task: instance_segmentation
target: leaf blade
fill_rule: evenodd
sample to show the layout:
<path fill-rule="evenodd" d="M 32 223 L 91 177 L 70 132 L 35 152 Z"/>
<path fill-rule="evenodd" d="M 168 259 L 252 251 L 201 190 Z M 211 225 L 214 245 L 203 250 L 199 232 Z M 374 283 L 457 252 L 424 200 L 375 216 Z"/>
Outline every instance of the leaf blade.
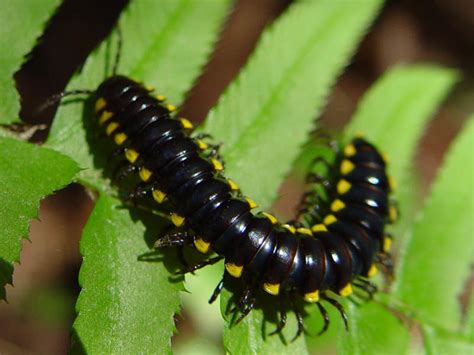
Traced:
<path fill-rule="evenodd" d="M 0 227 L 3 232 L 3 236 L 0 240 L 0 299 L 5 298 L 5 285 L 12 282 L 13 263 L 19 261 L 22 239 L 28 235 L 28 229 L 30 220 L 37 217 L 40 200 L 48 195 L 72 182 L 73 178 L 79 170 L 77 164 L 67 157 L 54 151 L 9 138 L 0 138 L 0 196 L 2 203 L 0 210 Z"/>
<path fill-rule="evenodd" d="M 474 186 L 474 163 L 470 157 L 474 135 L 474 116 L 468 123 L 452 145 L 447 154 L 443 165 L 431 189 L 431 193 L 412 230 L 412 237 L 408 242 L 405 250 L 404 261 L 400 266 L 398 279 L 394 289 L 394 294 L 401 300 L 415 309 L 419 317 L 436 324 L 442 319 L 441 327 L 455 331 L 460 327 L 461 317 L 457 296 L 469 274 L 469 265 L 474 254 L 474 248 L 470 237 L 473 229 L 474 202 L 471 197 Z M 435 241 L 431 243 L 426 241 Z"/>
<path fill-rule="evenodd" d="M 75 335 L 72 351 L 76 353 L 86 352 L 101 353 L 106 350 L 110 353 L 132 353 L 154 349 L 159 349 L 164 353 L 171 353 L 171 337 L 175 328 L 173 317 L 180 307 L 179 292 L 183 290 L 182 282 L 170 283 L 167 268 L 163 262 L 155 263 L 137 260 L 137 256 L 150 250 L 144 237 L 146 229 L 141 220 L 128 211 L 121 208 L 121 202 L 103 193 L 97 202 L 84 230 L 80 246 L 84 260 L 80 270 L 79 281 L 82 289 L 76 307 L 78 314 L 73 326 Z"/>
<path fill-rule="evenodd" d="M 13 78 L 15 71 L 19 69 L 24 58 L 34 45 L 36 40 L 42 34 L 42 26 L 52 14 L 59 4 L 61 0 L 47 0 L 43 1 L 29 0 L 18 1 L 12 0 L 7 0 L 2 3 L 2 10 L 0 13 L 0 39 L 1 43 L 0 47 L 7 50 L 2 50 L 2 55 L 0 58 L 0 89 L 2 93 L 2 103 L 0 106 L 0 124 L 9 124 L 18 121 L 19 105 L 19 98 L 15 82 Z"/>
<path fill-rule="evenodd" d="M 206 119 L 204 130 L 225 142 L 222 152 L 227 164 L 226 172 L 235 180 L 265 208 L 274 200 L 275 192 L 299 151 L 313 125 L 313 117 L 319 113 L 329 89 L 352 54 L 356 45 L 381 6 L 382 1 L 370 0 L 356 3 L 318 1 L 295 3 L 263 36 L 247 65 L 224 94 Z M 258 187 L 254 182 L 259 181 Z"/>

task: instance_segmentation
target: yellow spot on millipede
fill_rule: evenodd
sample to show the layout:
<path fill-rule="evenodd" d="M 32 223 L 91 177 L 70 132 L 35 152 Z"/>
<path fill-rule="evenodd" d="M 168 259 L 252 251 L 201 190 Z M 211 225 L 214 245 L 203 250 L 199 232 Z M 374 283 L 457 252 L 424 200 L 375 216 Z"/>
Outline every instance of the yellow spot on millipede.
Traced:
<path fill-rule="evenodd" d="M 312 229 L 313 232 L 326 232 L 328 231 L 327 227 L 323 224 L 316 224 L 314 225 L 313 225 L 311 229 Z"/>
<path fill-rule="evenodd" d="M 227 271 L 232 277 L 236 278 L 240 278 L 243 272 L 243 266 L 239 266 L 234 264 L 235 263 L 227 263 L 226 262 L 225 267 Z"/>
<path fill-rule="evenodd" d="M 392 244 L 392 240 L 389 236 L 385 236 L 383 240 L 383 252 L 388 253 L 390 251 Z"/>
<path fill-rule="evenodd" d="M 253 209 L 257 207 L 258 206 L 256 202 L 250 198 L 246 197 L 245 198 L 245 199 L 248 204 L 251 210 L 252 209 Z"/>
<path fill-rule="evenodd" d="M 165 200 L 166 196 L 167 195 L 163 192 L 157 189 L 154 189 L 152 192 L 153 197 L 155 201 L 161 204 Z"/>
<path fill-rule="evenodd" d="M 263 285 L 263 289 L 268 293 L 272 295 L 277 295 L 279 294 L 280 284 L 276 284 L 264 283 Z"/>
<path fill-rule="evenodd" d="M 141 167 L 139 174 L 140 177 L 142 181 L 146 182 L 149 181 L 150 177 L 152 176 L 152 172 L 146 168 L 145 167 Z"/>
<path fill-rule="evenodd" d="M 396 207 L 394 206 L 390 206 L 389 209 L 389 219 L 392 223 L 396 222 L 398 216 L 398 212 Z"/>
<path fill-rule="evenodd" d="M 328 215 L 323 219 L 323 223 L 326 225 L 329 225 L 336 222 L 337 220 L 337 219 L 334 215 L 330 214 Z"/>
<path fill-rule="evenodd" d="M 340 166 L 340 170 L 341 174 L 346 175 L 350 173 L 355 167 L 355 165 L 349 160 L 347 159 L 343 159 Z"/>
<path fill-rule="evenodd" d="M 337 192 L 341 195 L 345 194 L 347 192 L 351 189 L 351 185 L 347 180 L 343 179 L 342 179 L 338 182 L 337 187 Z"/>
<path fill-rule="evenodd" d="M 216 171 L 221 171 L 223 170 L 223 166 L 221 162 L 218 160 L 213 158 L 212 160 L 211 158 L 211 162 L 213 166 Z"/>
<path fill-rule="evenodd" d="M 291 234 L 295 234 L 296 232 L 296 228 L 294 226 L 287 224 L 282 224 L 282 227 L 289 231 Z"/>
<path fill-rule="evenodd" d="M 319 291 L 317 290 L 312 292 L 306 293 L 304 295 L 304 300 L 307 302 L 311 303 L 315 303 L 319 301 Z"/>
<path fill-rule="evenodd" d="M 208 144 L 207 144 L 203 141 L 199 139 L 198 140 L 197 138 L 196 143 L 198 146 L 200 150 L 204 150 L 208 148 Z"/>
<path fill-rule="evenodd" d="M 136 150 L 132 149 L 127 149 L 125 152 L 125 156 L 128 161 L 132 163 L 135 163 L 139 156 L 139 154 Z"/>
<path fill-rule="evenodd" d="M 238 191 L 240 189 L 238 185 L 233 180 L 229 179 L 227 179 L 227 182 L 232 191 Z"/>
<path fill-rule="evenodd" d="M 349 282 L 347 285 L 342 288 L 339 292 L 339 293 L 342 297 L 346 297 L 352 294 L 353 292 L 352 286 Z"/>
<path fill-rule="evenodd" d="M 104 98 L 98 98 L 96 102 L 95 103 L 95 112 L 99 112 L 101 110 L 106 107 L 107 104 Z"/>
<path fill-rule="evenodd" d="M 354 145 L 353 144 L 349 144 L 344 147 L 344 154 L 346 157 L 350 157 L 356 154 L 357 151 Z"/>
<path fill-rule="evenodd" d="M 103 111 L 99 119 L 99 124 L 102 125 L 110 119 L 113 115 L 113 113 L 109 111 Z"/>
<path fill-rule="evenodd" d="M 126 134 L 124 133 L 119 133 L 114 136 L 114 140 L 117 145 L 120 145 L 124 143 L 127 139 L 128 138 Z"/>
<path fill-rule="evenodd" d="M 266 212 L 262 212 L 263 215 L 268 219 L 269 219 L 272 224 L 277 224 L 278 222 L 277 218 L 275 217 L 271 214 Z"/>
<path fill-rule="evenodd" d="M 171 216 L 171 220 L 173 224 L 177 227 L 183 226 L 185 218 L 175 213 L 174 212 Z"/>
<path fill-rule="evenodd" d="M 331 205 L 331 211 L 336 212 L 341 210 L 345 208 L 346 206 L 343 201 L 337 199 L 333 201 Z"/>
<path fill-rule="evenodd" d="M 296 230 L 298 233 L 307 235 L 312 236 L 312 231 L 310 229 L 301 227 L 299 228 L 296 229 Z"/>
<path fill-rule="evenodd" d="M 372 264 L 367 274 L 368 277 L 371 278 L 375 276 L 376 275 L 378 271 L 377 267 L 373 264 Z"/>
<path fill-rule="evenodd" d="M 200 238 L 199 238 L 195 240 L 194 243 L 195 246 L 198 251 L 204 254 L 208 253 L 210 249 L 210 243 L 207 242 Z"/>
<path fill-rule="evenodd" d="M 111 122 L 106 128 L 106 133 L 109 137 L 119 126 L 120 125 L 116 122 Z"/>
<path fill-rule="evenodd" d="M 189 129 L 187 130 L 193 129 L 194 126 L 193 125 L 188 119 L 184 118 L 179 118 L 179 120 L 181 124 L 184 129 Z"/>

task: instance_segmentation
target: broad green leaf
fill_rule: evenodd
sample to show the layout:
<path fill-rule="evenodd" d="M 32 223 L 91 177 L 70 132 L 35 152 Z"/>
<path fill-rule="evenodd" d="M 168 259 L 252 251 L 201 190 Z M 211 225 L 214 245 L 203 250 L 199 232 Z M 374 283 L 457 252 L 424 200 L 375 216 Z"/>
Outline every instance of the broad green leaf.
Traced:
<path fill-rule="evenodd" d="M 474 228 L 474 201 L 471 194 L 474 189 L 474 162 L 472 158 L 474 135 L 474 117 L 472 117 L 449 151 L 438 176 L 432 186 L 430 195 L 414 226 L 400 265 L 395 291 L 397 297 L 416 311 L 417 318 L 437 324 L 446 329 L 455 330 L 460 329 L 461 317 L 458 296 L 468 276 L 474 253 L 474 246 L 472 242 L 472 232 Z"/>
<path fill-rule="evenodd" d="M 126 354 L 151 352 L 164 353 L 171 353 L 171 337 L 175 328 L 174 315 L 179 309 L 180 302 L 179 293 L 183 288 L 181 280 L 170 282 L 170 269 L 176 270 L 175 255 L 163 255 L 164 260 L 159 262 L 149 262 L 136 260 L 139 256 L 149 251 L 147 240 L 160 233 L 159 225 L 155 223 L 156 218 L 150 218 L 151 225 L 143 226 L 143 217 L 122 207 L 120 201 L 103 194 L 97 202 L 89 219 L 82 236 L 80 248 L 84 259 L 80 270 L 79 281 L 82 289 L 76 305 L 77 317 L 73 327 L 73 353 L 94 353 Z"/>
<path fill-rule="evenodd" d="M 219 32 L 219 28 L 225 17 L 230 0 L 197 1 L 189 0 L 172 0 L 160 1 L 139 0 L 131 2 L 121 17 L 120 25 L 123 36 L 123 47 L 119 69 L 119 74 L 123 74 L 155 87 L 159 93 L 168 97 L 175 105 L 182 101 L 185 93 L 191 86 L 193 81 L 198 75 L 210 52 Z M 80 101 L 64 99 L 60 106 L 48 140 L 48 145 L 73 157 L 85 170 L 81 172 L 80 179 L 97 188 L 107 189 L 99 170 L 91 168 L 102 163 L 104 159 L 93 157 L 102 147 L 91 130 L 91 122 L 94 118 L 89 106 Z M 69 89 L 94 89 L 107 77 L 111 75 L 113 61 L 116 51 L 117 33 L 110 35 L 109 43 L 102 44 L 88 59 L 80 76 L 70 82 Z"/>
<path fill-rule="evenodd" d="M 0 48 L 2 48 L 2 53 L 0 57 L 0 90 L 2 97 L 0 108 L 0 124 L 8 124 L 18 121 L 19 105 L 19 98 L 13 76 L 16 71 L 19 70 L 24 58 L 30 51 L 38 37 L 41 35 L 45 23 L 60 3 L 60 0 L 6 0 L 1 2 L 0 21 Z"/>
<path fill-rule="evenodd" d="M 350 333 L 340 333 L 339 338 L 338 354 L 352 354 L 356 355 L 361 354 L 382 354 L 386 355 L 393 354 L 403 354 L 407 353 L 409 342 L 409 336 L 408 331 L 404 326 L 402 322 L 381 305 L 374 302 L 370 302 L 357 307 L 351 304 L 347 309 L 349 315 Z"/>
<path fill-rule="evenodd" d="M 330 89 L 339 74 L 348 62 L 358 43 L 377 13 L 383 0 L 345 1 L 326 1 L 309 1 L 293 4 L 279 20 L 265 33 L 248 63 L 208 116 L 204 130 L 212 134 L 224 143 L 222 150 L 226 163 L 226 173 L 238 182 L 244 191 L 251 196 L 264 207 L 268 207 L 276 197 L 277 189 L 313 126 L 314 119 L 320 113 Z"/>
<path fill-rule="evenodd" d="M 350 58 L 359 41 L 382 4 L 382 0 L 366 0 L 355 2 L 311 1 L 293 4 L 271 28 L 265 32 L 249 62 L 223 96 L 207 119 L 204 130 L 223 142 L 222 153 L 226 162 L 226 174 L 234 179 L 241 185 L 242 189 L 264 207 L 269 206 L 275 197 L 277 189 L 299 151 L 313 125 L 314 118 L 320 112 L 331 86 Z M 276 351 L 305 353 L 304 340 L 300 339 L 284 347 L 281 338 L 277 336 L 267 337 L 262 341 L 262 310 L 255 310 L 239 325 L 226 328 L 224 336 L 225 349 L 231 353 L 254 353 Z M 296 322 L 290 314 L 285 333 L 286 341 L 290 341 L 296 331 Z M 223 298 L 223 308 L 229 296 L 228 292 Z M 267 334 L 275 325 L 269 322 Z"/>
<path fill-rule="evenodd" d="M 396 192 L 398 205 L 401 212 L 401 220 L 393 227 L 388 228 L 394 235 L 396 242 L 403 237 L 408 225 L 412 222 L 416 203 L 416 191 L 414 187 L 415 179 L 411 171 L 416 145 L 422 134 L 425 127 L 431 116 L 454 83 L 456 76 L 453 71 L 423 64 L 403 67 L 397 67 L 388 71 L 374 84 L 364 96 L 352 120 L 344 132 L 348 140 L 358 131 L 363 133 L 370 141 L 375 143 L 381 150 L 388 153 L 390 160 L 388 169 L 390 174 L 394 176 L 399 183 L 399 187 Z M 388 309 L 379 308 L 379 312 L 371 312 L 371 307 L 359 309 L 349 308 L 349 318 L 353 320 L 350 337 L 342 338 L 343 343 L 341 348 L 350 353 L 349 349 L 358 343 L 377 349 L 380 345 L 380 332 L 392 333 L 391 337 L 400 339 L 398 343 L 387 343 L 385 351 L 392 353 L 397 353 L 407 349 L 407 335 L 405 330 L 395 322 L 389 322 L 390 316 Z M 381 330 L 375 333 L 367 329 L 367 323 Z M 356 352 L 364 353 L 363 349 L 359 347 Z"/>
<path fill-rule="evenodd" d="M 10 138 L 0 138 L 0 201 L 2 201 L 0 208 L 0 229 L 3 235 L 0 239 L 0 300 L 5 298 L 5 285 L 12 282 L 13 263 L 19 261 L 22 239 L 27 237 L 30 220 L 37 218 L 37 213 L 41 199 L 55 192 L 70 183 L 79 169 L 76 163 L 67 157 L 54 151 Z"/>
<path fill-rule="evenodd" d="M 423 328 L 423 339 L 426 350 L 426 354 L 431 355 L 460 354 L 474 354 L 474 343 L 472 339 L 468 339 L 458 334 L 436 329 L 426 325 Z"/>

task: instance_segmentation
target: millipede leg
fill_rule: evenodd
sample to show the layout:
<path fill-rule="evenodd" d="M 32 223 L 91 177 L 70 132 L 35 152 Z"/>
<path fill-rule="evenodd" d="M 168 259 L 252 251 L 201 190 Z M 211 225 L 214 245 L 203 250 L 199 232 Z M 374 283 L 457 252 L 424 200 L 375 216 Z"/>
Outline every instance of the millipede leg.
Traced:
<path fill-rule="evenodd" d="M 296 340 L 299 336 L 305 332 L 303 315 L 298 307 L 296 302 L 293 295 L 292 297 L 291 295 L 290 300 L 291 306 L 295 314 L 297 321 L 297 332 L 296 334 L 291 341 L 292 342 Z"/>
<path fill-rule="evenodd" d="M 353 281 L 353 283 L 357 288 L 363 290 L 367 295 L 367 297 L 364 297 L 364 300 L 369 301 L 373 299 L 373 297 L 377 290 L 377 288 L 374 284 L 367 280 L 360 278 L 357 279 Z"/>
<path fill-rule="evenodd" d="M 284 305 L 285 296 L 286 295 L 282 294 L 279 299 L 280 307 L 280 318 L 278 323 L 277 326 L 274 331 L 273 331 L 268 335 L 273 335 L 279 333 L 285 327 L 287 319 L 287 314 Z"/>
<path fill-rule="evenodd" d="M 176 233 L 168 234 L 159 239 L 155 242 L 154 247 L 156 249 L 162 248 L 169 247 L 183 246 L 192 242 L 192 236 L 187 232 L 180 232 Z"/>
<path fill-rule="evenodd" d="M 209 299 L 208 303 L 213 303 L 217 298 L 221 292 L 224 286 L 225 272 L 224 275 L 219 282 L 215 288 L 210 298 Z"/>
<path fill-rule="evenodd" d="M 137 200 L 141 198 L 145 197 L 149 194 L 150 190 L 150 187 L 146 185 L 140 184 L 136 186 L 136 188 L 132 191 L 127 193 L 123 199 L 125 203 L 130 201 L 134 206 L 135 207 L 137 207 Z"/>
<path fill-rule="evenodd" d="M 114 175 L 114 181 L 121 181 L 125 179 L 128 176 L 137 171 L 138 171 L 138 167 L 134 165 L 128 164 L 124 166 L 120 168 L 119 168 L 116 175 Z"/>
<path fill-rule="evenodd" d="M 318 335 L 321 335 L 326 332 L 328 328 L 330 323 L 330 319 L 329 315 L 327 311 L 324 307 L 320 302 L 317 302 L 316 304 L 323 318 L 324 323 L 323 327 L 319 333 L 318 331 Z"/>
<path fill-rule="evenodd" d="M 324 296 L 323 299 L 332 304 L 339 312 L 343 320 L 346 331 L 349 329 L 347 315 L 343 307 L 338 301 L 327 296 Z"/>
<path fill-rule="evenodd" d="M 125 152 L 125 148 L 121 147 L 115 149 L 114 150 L 110 155 L 111 158 L 115 158 L 123 156 L 124 152 Z"/>
<path fill-rule="evenodd" d="M 178 271 L 176 274 L 180 274 L 193 273 L 193 272 L 202 268 L 209 265 L 212 265 L 223 259 L 224 258 L 220 256 L 216 256 L 216 257 L 211 258 L 202 262 L 190 266 L 183 270 Z"/>
<path fill-rule="evenodd" d="M 255 306 L 256 302 L 255 298 L 250 298 L 247 303 L 244 304 L 245 307 L 243 309 L 240 316 L 239 317 L 235 322 L 235 324 L 237 324 L 241 322 L 252 310 Z"/>
<path fill-rule="evenodd" d="M 199 134 L 193 135 L 194 140 L 195 139 L 211 139 L 212 141 L 213 137 L 211 134 L 205 133 L 197 133 Z"/>
<path fill-rule="evenodd" d="M 184 245 L 178 245 L 176 249 L 178 261 L 179 261 L 183 269 L 188 269 L 191 267 L 186 259 L 184 252 Z M 174 274 L 180 274 L 179 271 Z M 192 270 L 191 273 L 193 273 Z"/>

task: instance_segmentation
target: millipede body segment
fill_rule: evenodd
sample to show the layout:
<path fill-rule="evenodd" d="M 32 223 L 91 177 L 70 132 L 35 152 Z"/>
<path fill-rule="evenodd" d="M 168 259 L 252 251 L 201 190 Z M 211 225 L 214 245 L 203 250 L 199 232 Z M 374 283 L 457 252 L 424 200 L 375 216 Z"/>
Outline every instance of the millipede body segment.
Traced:
<path fill-rule="evenodd" d="M 330 290 L 342 296 L 349 296 L 352 292 L 352 286 L 367 285 L 359 280 L 374 275 L 377 256 L 388 252 L 390 240 L 384 235 L 384 227 L 391 214 L 388 198 L 389 180 L 385 172 L 385 161 L 373 146 L 361 139 L 355 139 L 338 154 L 330 176 L 332 186 L 328 190 L 329 199 L 324 201 L 313 194 L 308 194 L 301 223 L 280 223 L 270 214 L 263 212 L 253 213 L 256 202 L 243 196 L 235 182 L 223 177 L 223 164 L 214 148 L 201 137 L 191 135 L 193 125 L 186 119 L 173 117 L 174 106 L 167 104 L 164 97 L 154 95 L 152 90 L 126 77 L 114 75 L 103 82 L 96 91 L 95 108 L 99 123 L 108 135 L 118 146 L 124 157 L 141 178 L 140 192 L 160 204 L 167 203 L 172 209 L 169 217 L 176 227 L 181 227 L 182 231 L 164 236 L 156 242 L 158 247 L 193 245 L 201 253 L 215 252 L 217 256 L 186 270 L 191 271 L 222 259 L 226 260 L 224 277 L 215 290 L 212 300 L 216 298 L 223 286 L 225 277 L 240 278 L 245 290 L 237 305 L 243 319 L 255 305 L 255 291 L 260 288 L 270 295 L 303 299 L 307 302 L 317 304 L 327 324 L 327 313 L 320 303 L 322 299 L 333 304 L 343 313 L 341 305 L 326 292 Z M 299 326 L 298 336 L 303 330 L 302 316 L 294 306 Z M 284 326 L 286 316 L 281 319 L 277 331 Z"/>

